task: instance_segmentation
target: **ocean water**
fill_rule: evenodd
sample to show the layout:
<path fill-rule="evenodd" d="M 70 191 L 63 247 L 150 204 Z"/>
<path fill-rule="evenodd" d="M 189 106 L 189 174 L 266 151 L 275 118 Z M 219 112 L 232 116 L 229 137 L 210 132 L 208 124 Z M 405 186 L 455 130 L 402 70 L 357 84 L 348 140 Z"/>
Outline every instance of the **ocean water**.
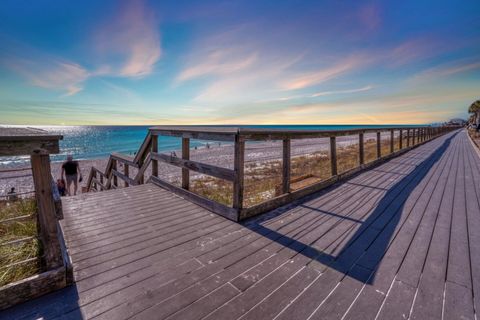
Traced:
<path fill-rule="evenodd" d="M 137 151 L 144 139 L 150 126 L 36 126 L 51 133 L 63 135 L 63 140 L 60 141 L 60 154 L 52 155 L 52 161 L 64 161 L 68 154 L 73 155 L 75 159 L 79 160 L 88 159 L 94 159 L 106 157 L 113 152 L 119 152 L 124 154 L 133 155 Z M 334 130 L 367 128 L 394 127 L 399 127 L 399 125 L 392 126 L 384 125 L 253 125 L 249 126 L 240 126 L 251 128 L 265 128 L 291 130 Z M 181 149 L 181 139 L 173 137 L 159 136 L 159 151 L 171 151 Z M 13 157 L 0 157 L 0 167 L 23 166 L 29 161 L 29 156 L 15 156 Z M 208 142 L 205 141 L 191 140 L 191 147 L 200 147 Z"/>

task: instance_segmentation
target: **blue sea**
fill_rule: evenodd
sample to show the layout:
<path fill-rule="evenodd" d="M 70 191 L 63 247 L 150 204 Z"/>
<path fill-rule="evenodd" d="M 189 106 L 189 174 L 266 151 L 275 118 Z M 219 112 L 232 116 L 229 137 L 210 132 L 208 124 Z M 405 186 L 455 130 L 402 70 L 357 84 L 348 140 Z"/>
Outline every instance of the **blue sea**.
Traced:
<path fill-rule="evenodd" d="M 113 152 L 117 152 L 132 155 L 137 151 L 144 139 L 150 126 L 34 126 L 55 134 L 63 135 L 63 140 L 60 141 L 60 154 L 56 155 L 52 155 L 52 161 L 65 161 L 66 155 L 71 154 L 76 160 L 103 158 L 106 157 Z M 384 125 L 253 125 L 249 126 L 239 126 L 250 128 L 263 128 L 291 130 L 334 130 L 366 128 L 393 127 L 399 127 L 399 125 L 392 126 Z M 181 149 L 181 139 L 173 137 L 160 136 L 159 139 L 159 151 L 171 151 Z M 17 157 L 0 157 L 0 166 L 19 166 L 26 163 L 30 157 L 26 156 L 19 156 Z M 195 140 L 191 142 L 192 147 L 199 147 L 207 142 Z"/>

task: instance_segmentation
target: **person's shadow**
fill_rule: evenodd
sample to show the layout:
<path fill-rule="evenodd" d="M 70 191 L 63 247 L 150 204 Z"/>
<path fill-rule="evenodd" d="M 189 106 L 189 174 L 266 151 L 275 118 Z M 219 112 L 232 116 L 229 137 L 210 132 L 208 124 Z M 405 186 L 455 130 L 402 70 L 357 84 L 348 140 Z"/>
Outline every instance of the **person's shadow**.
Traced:
<path fill-rule="evenodd" d="M 406 201 L 418 184 L 428 173 L 434 164 L 439 161 L 449 146 L 452 140 L 458 133 L 458 131 L 446 139 L 433 153 L 420 163 L 409 174 L 405 175 L 385 192 L 374 208 L 363 221 L 354 219 L 349 216 L 322 210 L 321 206 L 317 208 L 306 203 L 339 187 L 341 184 L 329 188 L 315 195 L 310 196 L 298 202 L 265 217 L 251 220 L 244 223 L 245 226 L 255 232 L 316 261 L 342 272 L 346 275 L 368 284 L 372 284 L 375 278 L 375 268 L 381 261 L 384 254 L 388 248 L 391 239 L 402 215 L 402 210 Z M 286 211 L 295 209 L 305 209 L 306 212 L 311 211 L 316 212 L 320 215 L 328 215 L 336 219 L 352 221 L 361 225 L 338 253 L 333 255 L 316 249 L 309 243 L 304 243 L 278 231 L 270 229 L 262 224 L 282 214 Z M 367 247 L 369 252 L 360 259 L 362 267 L 369 269 L 370 273 L 349 272 Z"/>

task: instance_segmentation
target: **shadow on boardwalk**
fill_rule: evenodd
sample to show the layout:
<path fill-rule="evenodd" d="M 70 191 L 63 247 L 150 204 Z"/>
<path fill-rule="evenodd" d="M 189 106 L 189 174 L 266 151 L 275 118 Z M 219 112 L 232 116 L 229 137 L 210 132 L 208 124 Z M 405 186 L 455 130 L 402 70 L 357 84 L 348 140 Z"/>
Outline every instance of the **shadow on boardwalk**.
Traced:
<path fill-rule="evenodd" d="M 330 212 L 319 207 L 309 206 L 306 202 L 319 197 L 319 194 L 311 196 L 296 204 L 267 217 L 246 222 L 245 226 L 253 231 L 324 265 L 339 271 L 364 283 L 373 284 L 375 277 L 375 268 L 381 260 L 388 247 L 395 230 L 400 221 L 405 203 L 418 184 L 428 173 L 434 164 L 440 160 L 457 133 L 455 133 L 444 141 L 430 156 L 417 165 L 415 169 L 408 174 L 403 174 L 402 178 L 388 189 L 384 189 L 384 193 L 378 201 L 373 210 L 368 213 L 368 217 L 364 221 L 352 218 L 346 215 Z M 278 231 L 270 229 L 262 224 L 270 219 L 274 218 L 288 210 L 303 209 L 307 212 L 316 212 L 320 215 L 326 215 L 339 221 L 348 221 L 361 225 L 354 234 L 343 247 L 338 254 L 333 255 L 319 250 L 311 246 L 315 241 L 308 243 L 304 243 Z M 354 272 L 353 267 L 367 247 L 369 248 L 368 256 L 363 256 L 361 261 L 366 261 L 361 265 L 369 272 Z M 324 194 L 332 191 L 340 186 L 336 186 L 319 193 Z M 329 231 L 331 227 L 316 238 L 318 240 Z M 361 185 L 369 189 L 368 185 Z"/>

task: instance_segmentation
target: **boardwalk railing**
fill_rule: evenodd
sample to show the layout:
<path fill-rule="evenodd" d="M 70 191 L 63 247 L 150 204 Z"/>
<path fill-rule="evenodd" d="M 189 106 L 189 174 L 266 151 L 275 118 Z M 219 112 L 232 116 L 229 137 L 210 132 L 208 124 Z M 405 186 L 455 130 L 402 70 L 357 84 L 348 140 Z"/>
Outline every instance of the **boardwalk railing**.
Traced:
<path fill-rule="evenodd" d="M 63 218 L 61 210 L 59 193 L 52 179 L 50 157 L 50 153 L 59 153 L 59 141 L 63 136 L 51 135 L 42 130 L 30 128 L 0 128 L 0 156 L 25 155 L 30 155 L 31 168 L 1 170 L 5 172 L 10 172 L 31 170 L 33 180 L 34 192 L 11 193 L 7 194 L 6 201 L 8 205 L 16 203 L 18 196 L 35 195 L 36 213 L 28 216 L 15 217 L 0 222 L 4 227 L 13 226 L 26 219 L 36 219 L 37 235 L 26 238 L 19 238 L 20 233 L 12 232 L 13 241 L 1 241 L 7 237 L 0 240 L 0 246 L 11 248 L 8 252 L 15 252 L 19 245 L 32 241 L 38 237 L 41 244 L 41 255 L 33 256 L 22 261 L 16 261 L 8 265 L 2 264 L 3 279 L 12 279 L 5 276 L 9 273 L 18 279 L 20 275 L 25 277 L 0 287 L 0 310 L 58 289 L 67 286 L 67 273 L 66 252 L 62 246 L 63 236 L 60 230 L 59 219 Z M 38 270 L 26 272 L 20 269 L 28 264 L 38 265 Z M 15 255 L 10 254 L 6 257 L 15 260 Z"/>
<path fill-rule="evenodd" d="M 100 191 L 119 187 L 118 179 L 122 180 L 125 187 L 144 183 L 144 177 L 149 167 L 151 174 L 148 180 L 210 210 L 233 220 L 238 221 L 278 207 L 317 191 L 367 168 L 371 167 L 407 151 L 438 136 L 458 128 L 459 127 L 414 127 L 380 128 L 329 131 L 309 130 L 276 130 L 222 127 L 172 126 L 151 127 L 147 136 L 134 158 L 119 154 L 111 154 L 104 173 L 93 166 L 87 182 L 88 191 Z M 245 142 L 258 142 L 260 141 L 282 141 L 281 191 L 273 198 L 251 206 L 245 206 L 244 196 L 245 192 Z M 329 141 L 329 154 L 331 177 L 301 188 L 292 188 L 291 169 L 292 160 L 291 147 L 291 140 L 313 139 L 326 137 Z M 233 145 L 233 166 L 226 168 L 196 161 L 190 159 L 190 139 L 206 141 L 217 141 L 226 142 Z M 190 171 L 226 181 L 231 184 L 231 205 L 219 203 L 193 192 L 190 185 Z M 356 153 L 358 157 L 358 165 L 340 173 L 338 169 L 337 138 L 345 136 L 357 136 L 358 146 Z M 158 153 L 158 135 L 182 138 L 182 157 Z M 177 186 L 165 179 L 159 177 L 159 162 L 181 168 L 181 186 Z M 375 160 L 366 163 L 366 143 L 365 138 L 366 134 L 376 136 L 376 149 Z M 118 170 L 118 163 L 123 164 L 123 173 Z M 130 167 L 135 168 L 136 172 L 131 178 Z M 388 135 L 390 139 L 382 140 L 382 133 Z M 386 147 L 383 142 L 388 140 L 390 144 Z"/>

